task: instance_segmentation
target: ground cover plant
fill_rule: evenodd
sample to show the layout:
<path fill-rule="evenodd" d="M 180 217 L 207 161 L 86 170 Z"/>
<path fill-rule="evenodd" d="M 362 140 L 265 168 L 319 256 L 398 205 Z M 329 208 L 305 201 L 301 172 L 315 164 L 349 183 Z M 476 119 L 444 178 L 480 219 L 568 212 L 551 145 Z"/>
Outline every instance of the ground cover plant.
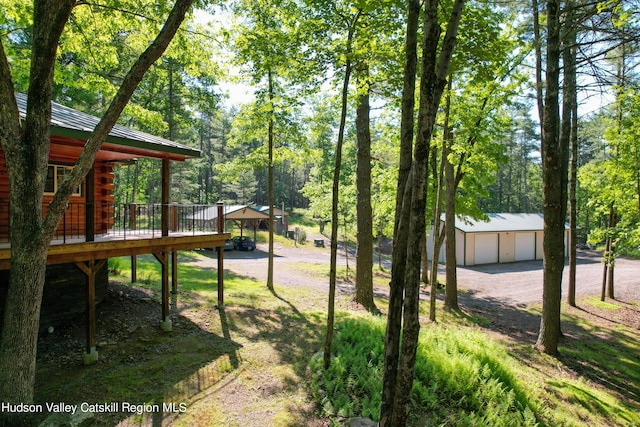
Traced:
<path fill-rule="evenodd" d="M 110 262 L 113 279 L 108 299 L 98 306 L 99 363 L 88 367 L 81 366 L 84 330 L 81 318 L 73 328 L 58 330 L 41 340 L 36 393 L 37 402 L 129 401 L 144 404 L 169 402 L 184 403 L 186 411 L 96 414 L 83 425 L 260 426 L 337 426 L 351 415 L 376 419 L 379 406 L 381 360 L 384 317 L 368 315 L 351 302 L 349 293 L 338 294 L 336 330 L 330 371 L 324 372 L 317 364 L 323 340 L 327 293 L 304 285 L 277 287 L 272 294 L 263 283 L 229 272 L 225 274 L 225 306 L 217 307 L 215 256 L 208 252 L 183 252 L 179 259 L 179 293 L 172 296 L 174 332 L 159 331 L 159 264 L 151 257 L 139 257 L 137 284 L 129 284 L 129 259 Z M 640 382 L 639 325 L 627 323 L 637 308 L 617 301 L 604 306 L 580 300 L 581 309 L 564 309 L 564 336 L 559 360 L 538 353 L 526 342 L 515 340 L 498 327 L 498 318 L 506 312 L 475 309 L 453 314 L 440 309 L 439 324 L 428 323 L 426 306 L 422 310 L 422 334 L 412 398 L 411 426 L 444 425 L 640 426 L 638 395 Z M 534 317 L 534 311 L 512 310 L 511 316 Z M 379 307 L 386 309 L 381 295 Z M 247 270 L 255 267 L 247 260 Z"/>
<path fill-rule="evenodd" d="M 517 379 L 515 373 L 517 366 L 508 356 L 505 349 L 479 330 L 470 328 L 454 329 L 432 324 L 423 331 L 418 352 L 412 400 L 414 405 L 414 422 L 419 424 L 428 420 L 428 425 L 469 425 L 524 426 L 536 425 L 536 413 L 540 408 L 528 398 L 522 382 Z M 383 343 L 385 325 L 383 319 L 366 316 L 346 318 L 336 325 L 335 356 L 329 370 L 325 371 L 317 358 L 312 361 L 314 395 L 321 403 L 324 413 L 328 416 L 351 417 L 361 415 L 377 420 L 380 402 Z"/>

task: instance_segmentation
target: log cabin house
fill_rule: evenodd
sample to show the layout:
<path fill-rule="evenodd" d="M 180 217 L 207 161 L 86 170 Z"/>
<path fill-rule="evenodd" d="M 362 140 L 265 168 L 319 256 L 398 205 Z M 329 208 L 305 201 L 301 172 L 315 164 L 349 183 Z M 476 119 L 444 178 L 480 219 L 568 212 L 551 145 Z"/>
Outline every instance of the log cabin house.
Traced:
<path fill-rule="evenodd" d="M 177 250 L 218 247 L 218 300 L 223 303 L 223 244 L 231 235 L 217 230 L 224 230 L 224 215 L 220 215 L 220 223 L 215 227 L 201 227 L 192 219 L 210 206 L 170 204 L 171 163 L 201 156 L 199 151 L 183 145 L 139 131 L 116 125 L 104 142 L 86 179 L 71 198 L 65 215 L 49 248 L 41 321 L 41 329 L 60 324 L 82 312 L 86 313 L 87 337 L 85 363 L 97 361 L 95 305 L 105 293 L 108 281 L 107 260 L 111 257 L 132 256 L 132 278 L 135 278 L 135 255 L 152 253 L 162 266 L 162 312 L 159 318 L 162 329 L 171 330 L 169 282 L 171 278 L 173 291 L 177 290 Z M 45 186 L 44 211 L 64 176 L 75 164 L 89 136 L 100 119 L 52 102 L 51 139 L 48 171 Z M 162 199 L 160 204 L 117 206 L 114 202 L 114 165 L 133 161 L 142 157 L 161 159 Z M 10 267 L 9 187 L 4 155 L 0 146 L 0 310 L 4 309 Z M 26 115 L 26 95 L 16 94 L 21 117 Z M 219 202 L 217 209 L 223 213 L 223 206 Z"/>

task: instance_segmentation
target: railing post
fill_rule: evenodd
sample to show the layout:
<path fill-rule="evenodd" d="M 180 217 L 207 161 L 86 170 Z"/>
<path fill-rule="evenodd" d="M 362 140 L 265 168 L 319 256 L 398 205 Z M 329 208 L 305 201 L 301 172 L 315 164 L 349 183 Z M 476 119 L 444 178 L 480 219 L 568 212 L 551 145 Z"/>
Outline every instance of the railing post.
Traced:
<path fill-rule="evenodd" d="M 162 176 L 161 191 L 161 220 L 162 236 L 168 236 L 169 228 L 169 214 L 170 192 L 170 159 L 162 159 L 162 167 L 161 172 Z"/>
<path fill-rule="evenodd" d="M 176 204 L 172 204 L 171 207 L 171 231 L 175 232 L 178 231 L 178 205 Z"/>
<path fill-rule="evenodd" d="M 129 205 L 129 213 L 130 229 L 132 230 L 136 230 L 136 204 L 133 203 Z"/>
<path fill-rule="evenodd" d="M 95 167 L 91 167 L 86 177 L 85 184 L 85 242 L 93 242 L 95 239 Z"/>
<path fill-rule="evenodd" d="M 65 211 L 63 215 L 63 243 L 66 243 L 66 222 L 67 212 L 65 208 Z"/>
<path fill-rule="evenodd" d="M 224 232 L 224 221 L 223 202 L 217 202 L 217 220 L 218 218 L 217 227 L 217 232 L 220 233 Z"/>

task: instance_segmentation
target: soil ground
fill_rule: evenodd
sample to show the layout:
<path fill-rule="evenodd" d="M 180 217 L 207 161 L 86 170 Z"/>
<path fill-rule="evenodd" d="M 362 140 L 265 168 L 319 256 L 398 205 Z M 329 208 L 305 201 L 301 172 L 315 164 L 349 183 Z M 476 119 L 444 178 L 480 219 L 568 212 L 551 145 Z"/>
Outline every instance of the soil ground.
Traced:
<path fill-rule="evenodd" d="M 164 396 L 153 390 L 167 386 L 162 382 L 177 370 L 182 382 L 173 385 L 175 396 L 185 395 L 189 402 L 189 416 L 179 425 L 212 426 L 264 426 L 266 420 L 278 419 L 279 411 L 294 421 L 283 421 L 282 425 L 327 426 L 328 421 L 316 416 L 315 406 L 297 372 L 288 372 L 293 356 L 301 351 L 311 354 L 319 350 L 323 330 L 297 331 L 288 334 L 286 340 L 267 344 L 269 329 L 276 326 L 286 328 L 292 317 L 272 318 L 272 314 L 235 308 L 221 309 L 209 300 L 182 299 L 179 317 L 174 322 L 174 331 L 164 336 L 157 333 L 158 303 L 150 291 L 112 282 L 107 298 L 98 307 L 98 323 L 100 362 L 92 367 L 82 367 L 84 328 L 82 319 L 40 340 L 36 397 L 41 401 L 55 400 L 100 401 L 105 392 L 102 386 L 114 381 L 110 373 L 120 372 L 122 365 L 130 366 L 133 373 L 148 370 L 150 392 L 139 401 L 162 401 Z M 462 268 L 458 269 L 461 308 L 466 312 L 480 314 L 489 320 L 487 330 L 509 340 L 534 344 L 540 320 L 529 308 L 540 306 L 542 294 L 542 261 Z M 329 264 L 329 249 L 308 244 L 297 247 L 275 246 L 274 281 L 277 287 L 306 287 L 318 294 L 318 301 L 326 301 L 328 279 L 305 273 L 300 264 Z M 624 323 L 640 330 L 640 260 L 621 259 L 616 262 L 616 295 L 623 308 L 614 312 L 592 308 L 581 313 L 597 324 Z M 266 245 L 259 245 L 255 252 L 225 252 L 225 271 L 266 282 L 267 261 Z M 602 270 L 600 255 L 594 252 L 581 252 L 577 270 L 578 296 L 599 295 Z M 177 413 L 172 417 L 105 415 L 91 425 L 173 425 L 181 415 Z M 186 262 L 195 267 L 213 269 L 218 265 L 214 255 Z M 252 322 L 252 336 L 238 336 L 236 322 Z M 160 366 L 154 364 L 158 354 L 176 354 L 171 363 Z M 340 282 L 337 291 L 343 296 L 352 294 L 352 284 Z M 48 378 L 69 378 L 64 386 L 48 387 Z M 253 365 L 263 363 L 264 369 L 243 370 L 242 365 L 249 359 Z M 346 259 L 341 250 L 338 264 L 354 266 L 355 258 Z M 212 371 L 203 371 L 203 366 L 211 366 L 211 359 L 218 364 Z M 87 385 L 83 379 L 90 374 L 93 382 Z M 386 288 L 377 288 L 376 293 L 386 294 Z M 126 387 L 126 374 L 119 373 L 122 381 Z M 296 308 L 292 306 L 289 315 L 296 316 Z M 428 292 L 423 292 L 422 298 L 429 298 Z M 212 356 L 212 347 L 219 353 Z"/>

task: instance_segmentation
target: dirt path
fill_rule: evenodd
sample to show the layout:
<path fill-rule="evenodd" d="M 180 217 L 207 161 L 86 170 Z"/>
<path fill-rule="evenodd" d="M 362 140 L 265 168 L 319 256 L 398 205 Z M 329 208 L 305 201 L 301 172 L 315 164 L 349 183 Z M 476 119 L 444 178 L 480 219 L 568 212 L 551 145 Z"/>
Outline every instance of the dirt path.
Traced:
<path fill-rule="evenodd" d="M 457 271 L 459 288 L 468 292 L 468 296 L 476 300 L 481 299 L 497 300 L 504 304 L 518 306 L 542 303 L 542 290 L 543 266 L 542 261 L 525 261 L 516 263 L 483 265 L 471 267 L 459 267 Z M 300 263 L 329 264 L 330 252 L 328 248 L 318 248 L 309 243 L 296 247 L 275 246 L 274 281 L 279 286 L 309 286 L 319 290 L 328 290 L 328 280 L 307 274 L 299 268 Z M 267 271 L 267 245 L 259 245 L 255 252 L 241 252 L 233 251 L 225 253 L 225 268 L 237 274 L 250 277 L 260 281 L 266 281 Z M 576 272 L 577 296 L 600 295 L 603 270 L 600 253 L 580 250 Z M 616 261 L 615 270 L 615 288 L 616 298 L 626 301 L 640 301 L 640 260 L 621 258 Z M 567 266 L 564 271 L 563 286 L 563 298 L 566 297 L 569 270 Z M 338 265 L 344 265 L 347 261 L 344 255 L 344 250 L 338 252 Z M 352 287 L 342 282 L 338 287 L 348 293 Z M 348 261 L 350 266 L 355 266 L 355 258 L 351 257 Z M 440 266 L 439 276 L 444 276 L 444 267 Z"/>
<path fill-rule="evenodd" d="M 316 264 L 329 266 L 330 260 L 330 251 L 327 240 L 325 247 L 316 247 L 311 243 L 294 247 L 289 247 L 281 245 L 274 245 L 274 281 L 277 286 L 308 286 L 320 291 L 328 291 L 328 279 L 308 274 L 300 268 L 300 264 Z M 225 269 L 239 275 L 246 276 L 258 281 L 266 282 L 268 265 L 268 248 L 266 244 L 259 244 L 256 250 L 248 252 L 240 251 L 231 251 L 225 252 L 224 265 Z M 343 266 L 348 263 L 351 267 L 355 268 L 355 258 L 351 253 L 349 259 L 345 258 L 344 250 L 339 250 L 337 259 L 338 265 Z M 349 285 L 339 282 L 338 287 L 345 290 L 349 290 Z"/>

